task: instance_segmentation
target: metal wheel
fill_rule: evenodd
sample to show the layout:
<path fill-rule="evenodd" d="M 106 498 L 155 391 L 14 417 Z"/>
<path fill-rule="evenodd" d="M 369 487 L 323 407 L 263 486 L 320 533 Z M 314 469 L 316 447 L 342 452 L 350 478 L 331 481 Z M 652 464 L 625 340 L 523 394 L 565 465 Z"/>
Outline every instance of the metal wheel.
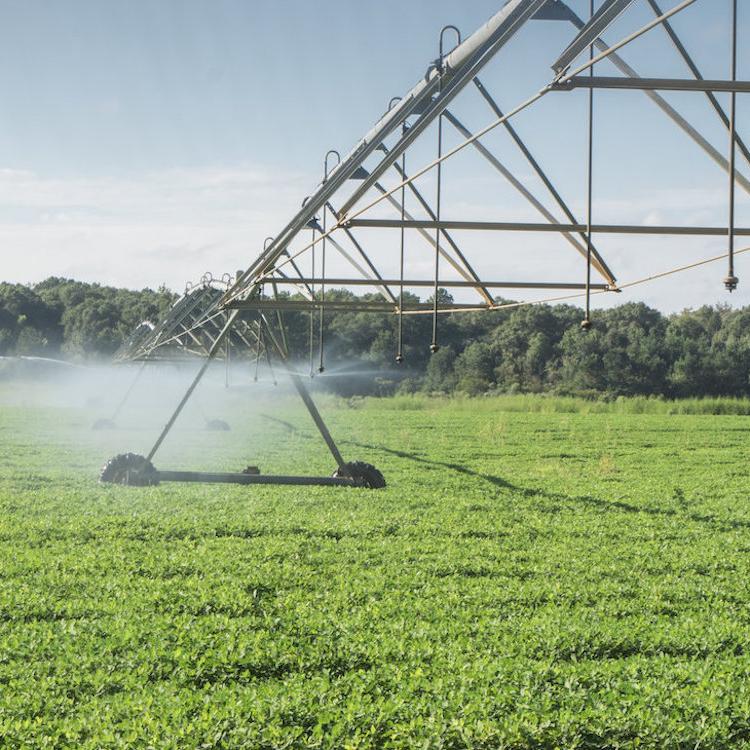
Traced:
<path fill-rule="evenodd" d="M 347 463 L 341 468 L 334 473 L 333 477 L 347 477 L 355 480 L 358 486 L 373 489 L 383 488 L 387 485 L 383 475 L 376 467 L 368 463 L 357 461 Z"/>
<path fill-rule="evenodd" d="M 134 486 L 149 486 L 159 484 L 159 474 L 151 462 L 143 456 L 131 453 L 117 455 L 109 460 L 104 466 L 100 474 L 100 482 Z"/>

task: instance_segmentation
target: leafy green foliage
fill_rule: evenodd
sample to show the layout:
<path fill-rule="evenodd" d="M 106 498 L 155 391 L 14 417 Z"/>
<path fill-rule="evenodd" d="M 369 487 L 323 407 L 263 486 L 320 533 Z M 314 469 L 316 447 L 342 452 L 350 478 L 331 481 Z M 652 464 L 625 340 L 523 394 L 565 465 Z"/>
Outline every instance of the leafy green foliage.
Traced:
<path fill-rule="evenodd" d="M 160 320 L 174 300 L 174 295 L 163 288 L 156 292 L 147 289 L 139 292 L 57 278 L 50 278 L 32 287 L 16 284 L 0 283 L 0 355 L 8 354 L 58 356 L 63 355 L 77 357 L 111 355 L 142 320 Z"/>
<path fill-rule="evenodd" d="M 9 748 L 474 748 L 740 748 L 750 746 L 750 559 L 746 417 L 670 415 L 668 410 L 750 412 L 748 401 L 676 402 L 640 399 L 606 403 L 532 396 L 461 400 L 406 398 L 323 403 L 345 455 L 375 462 L 390 481 L 385 490 L 174 485 L 138 489 L 97 485 L 97 467 L 107 456 L 154 438 L 136 429 L 138 413 L 124 434 L 93 434 L 86 429 L 93 415 L 76 409 L 0 408 L 0 537 L 0 745 Z M 207 437 L 187 416 L 156 465 L 235 470 L 252 459 L 264 470 L 330 472 L 332 464 L 296 403 L 275 403 L 266 417 L 248 411 L 246 393 L 224 405 L 236 431 Z"/>

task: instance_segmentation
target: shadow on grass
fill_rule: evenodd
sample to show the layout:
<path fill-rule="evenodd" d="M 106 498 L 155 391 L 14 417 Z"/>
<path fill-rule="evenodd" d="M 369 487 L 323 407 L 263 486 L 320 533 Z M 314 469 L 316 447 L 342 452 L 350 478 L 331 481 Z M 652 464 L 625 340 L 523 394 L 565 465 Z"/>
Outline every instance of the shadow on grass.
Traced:
<path fill-rule="evenodd" d="M 259 414 L 260 417 L 285 428 L 289 432 L 293 434 L 300 434 L 305 437 L 312 437 L 312 435 L 300 430 L 300 428 L 289 422 L 266 414 Z"/>
<path fill-rule="evenodd" d="M 561 503 L 582 505 L 606 511 L 617 511 L 630 514 L 641 514 L 653 517 L 677 518 L 713 526 L 720 530 L 750 529 L 750 521 L 739 519 L 723 519 L 708 515 L 683 511 L 672 508 L 658 508 L 637 505 L 621 501 L 604 499 L 588 495 L 568 495 L 516 485 L 500 476 L 478 472 L 458 463 L 428 459 L 413 453 L 380 445 L 375 445 L 353 441 L 341 441 L 341 443 L 363 449 L 377 451 L 425 465 L 448 469 L 457 473 L 484 481 L 500 489 L 507 490 L 527 499 L 540 498 Z M 305 435 L 295 425 L 280 419 L 263 414 L 262 417 L 288 429 L 291 433 Z"/>
<path fill-rule="evenodd" d="M 365 449 L 378 451 L 423 464 L 450 469 L 455 472 L 483 480 L 500 488 L 531 495 L 535 495 L 539 493 L 516 486 L 501 477 L 477 472 L 457 463 L 438 461 L 424 458 L 415 454 L 382 446 L 360 443 L 352 441 L 340 441 L 346 444 Z"/>
<path fill-rule="evenodd" d="M 673 508 L 658 508 L 637 505 L 621 501 L 603 499 L 588 495 L 569 495 L 547 491 L 539 488 L 535 489 L 516 485 L 501 477 L 475 471 L 461 464 L 430 459 L 406 451 L 352 441 L 342 442 L 363 449 L 378 451 L 422 464 L 449 469 L 457 473 L 485 481 L 496 487 L 510 491 L 525 498 L 541 498 L 562 503 L 583 505 L 607 511 L 613 510 L 630 514 L 641 514 L 654 517 L 677 518 L 713 526 L 722 530 L 750 529 L 750 521 L 739 519 L 723 519 L 708 515 L 681 511 Z"/>

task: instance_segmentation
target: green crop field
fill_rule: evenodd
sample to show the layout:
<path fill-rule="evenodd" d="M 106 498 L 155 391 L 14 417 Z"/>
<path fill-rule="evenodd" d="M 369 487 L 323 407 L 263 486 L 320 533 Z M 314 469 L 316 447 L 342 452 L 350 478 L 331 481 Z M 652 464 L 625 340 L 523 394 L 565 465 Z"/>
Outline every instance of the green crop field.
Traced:
<path fill-rule="evenodd" d="M 106 458 L 124 450 L 147 451 L 159 420 L 145 428 L 131 411 L 119 431 L 100 433 L 88 429 L 97 409 L 14 398 L 7 392 L 0 417 L 0 748 L 750 748 L 750 510 L 747 457 L 750 428 L 744 401 L 706 408 L 738 414 L 669 413 L 702 410 L 654 402 L 622 402 L 599 408 L 572 401 L 513 398 L 455 401 L 397 399 L 351 402 L 324 400 L 323 408 L 347 458 L 368 460 L 382 468 L 390 485 L 384 490 L 166 485 L 144 489 L 99 485 L 96 472 Z M 157 467 L 237 470 L 252 462 L 266 470 L 330 472 L 333 468 L 296 400 L 265 401 L 247 391 L 214 408 L 232 423 L 232 433 L 208 433 L 187 413 L 155 461 Z"/>

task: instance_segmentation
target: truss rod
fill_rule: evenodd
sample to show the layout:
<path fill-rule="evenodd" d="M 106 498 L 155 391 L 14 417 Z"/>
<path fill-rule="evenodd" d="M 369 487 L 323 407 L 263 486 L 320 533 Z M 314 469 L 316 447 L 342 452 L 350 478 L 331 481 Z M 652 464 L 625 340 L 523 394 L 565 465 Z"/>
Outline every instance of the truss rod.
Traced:
<path fill-rule="evenodd" d="M 301 377 L 293 370 L 286 357 L 285 350 L 268 325 L 266 325 L 267 334 L 283 366 L 286 370 L 293 384 L 326 444 L 337 465 L 342 471 L 345 467 L 345 462 L 336 444 Z M 268 355 L 268 348 L 265 349 Z"/>
<path fill-rule="evenodd" d="M 663 26 L 667 34 L 681 57 L 696 80 L 704 80 L 701 72 L 669 21 L 665 19 Z M 729 118 L 713 92 L 709 91 L 705 94 L 720 119 L 728 130 L 730 129 L 730 122 Z M 750 163 L 750 151 L 744 141 L 739 134 L 735 133 L 735 137 L 737 145 L 747 162 Z M 646 0 L 657 17 L 663 15 L 663 11 L 655 0 Z"/>
<path fill-rule="evenodd" d="M 463 260 L 463 266 L 452 257 L 442 245 L 435 246 L 435 239 L 424 229 L 418 229 L 419 233 L 431 246 L 439 251 L 442 258 L 446 260 L 453 269 L 467 281 L 473 281 L 477 291 L 486 301 L 491 302 L 492 298 L 488 291 L 482 292 L 482 282 L 459 250 L 457 254 L 459 259 Z M 393 197 L 393 193 L 386 190 L 380 183 L 376 182 L 375 187 L 391 205 L 401 213 L 401 207 L 398 201 Z M 412 192 L 418 199 L 432 219 L 436 216 L 424 198 L 413 187 Z M 407 220 L 414 220 L 413 216 L 408 210 L 404 209 L 403 213 Z M 410 187 L 414 183 L 409 182 Z"/>
<path fill-rule="evenodd" d="M 614 45 L 596 55 L 566 75 L 559 78 L 557 82 L 564 82 L 577 76 L 611 55 L 618 50 L 635 40 L 674 15 L 684 10 L 697 0 L 684 0 L 676 6 L 621 40 Z"/>
<path fill-rule="evenodd" d="M 516 190 L 540 213 L 552 224 L 559 225 L 559 220 L 512 174 L 494 155 L 491 151 L 480 142 L 476 141 L 472 144 L 492 166 L 505 177 Z M 443 116 L 466 138 L 471 137 L 472 133 L 447 109 Z M 597 270 L 608 283 L 615 284 L 615 279 L 602 263 L 600 258 L 593 258 L 593 264 Z M 565 239 L 583 256 L 587 256 L 587 250 L 575 238 L 572 233 L 562 232 Z"/>
<path fill-rule="evenodd" d="M 334 237 L 329 237 L 328 240 L 341 255 L 365 278 L 371 282 L 377 284 L 376 279 L 369 278 L 367 272 L 342 246 Z M 379 285 L 381 294 L 387 298 L 392 297 L 389 290 L 384 285 Z"/>
<path fill-rule="evenodd" d="M 620 287 L 622 291 L 657 280 L 698 268 L 728 258 L 728 252 L 720 255 L 698 261 L 687 265 L 666 270 L 662 272 L 623 283 Z M 571 294 L 530 301 L 502 303 L 493 306 L 490 310 L 506 310 L 572 300 L 582 298 L 583 294 Z M 734 252 L 734 256 L 750 252 L 750 246 Z M 424 313 L 421 311 L 410 313 L 415 315 Z M 602 290 L 591 293 L 602 294 Z M 459 312 L 462 310 L 455 310 L 452 312 Z"/>
<path fill-rule="evenodd" d="M 309 298 L 307 299 L 312 299 L 314 295 L 309 287 L 305 286 L 304 289 L 304 294 Z M 288 276 L 286 273 L 280 270 L 278 272 L 281 278 L 287 279 L 293 282 L 296 278 Z M 303 278 L 304 274 L 297 268 L 297 279 Z"/>
<path fill-rule="evenodd" d="M 573 233 L 587 230 L 587 224 L 556 224 L 525 222 L 494 222 L 442 220 L 439 224 L 441 228 L 457 230 L 486 231 L 511 231 Z M 686 236 L 727 236 L 727 227 L 697 226 L 696 227 L 680 226 L 621 225 L 597 224 L 591 227 L 592 232 L 599 234 L 669 235 Z M 439 223 L 431 220 L 408 220 L 404 222 L 388 219 L 352 219 L 346 224 L 351 227 L 385 228 L 436 229 Z M 737 236 L 750 236 L 750 228 L 739 228 L 734 231 Z"/>
<path fill-rule="evenodd" d="M 474 275 L 473 279 L 471 274 L 456 261 L 441 245 L 439 251 L 441 255 L 458 274 L 468 281 L 473 281 L 478 292 L 482 282 Z M 308 243 L 307 245 L 292 254 L 287 254 L 287 259 L 280 262 L 274 268 L 269 270 L 269 273 L 274 273 L 293 259 L 299 257 L 317 243 Z M 374 187 L 383 194 L 383 198 L 401 212 L 400 204 L 378 181 Z M 425 229 L 416 228 L 420 235 L 433 247 L 434 239 Z M 328 230 L 329 236 L 339 228 L 346 230 L 350 225 L 344 224 Z M 495 302 L 488 291 L 482 295 L 488 303 Z M 414 216 L 405 210 L 404 214 L 407 220 L 414 220 Z M 271 276 L 265 276 L 259 279 L 259 283 Z M 229 303 L 231 297 L 225 304 Z M 361 274 L 366 277 L 366 273 Z"/>
<path fill-rule="evenodd" d="M 561 74 L 575 59 L 584 50 L 620 15 L 625 11 L 634 0 L 606 0 L 576 37 L 555 62 L 552 67 L 557 74 Z"/>
<path fill-rule="evenodd" d="M 345 234 L 366 264 L 373 276 L 377 279 L 382 281 L 381 275 L 363 248 L 361 244 L 355 237 L 349 228 L 344 227 L 343 230 Z M 382 291 L 386 292 L 385 296 L 393 302 L 396 303 L 396 297 L 387 286 L 384 286 Z M 332 204 L 328 201 L 327 205 L 333 216 L 337 215 L 335 210 Z M 361 274 L 366 277 L 366 273 Z"/>
<path fill-rule="evenodd" d="M 177 325 L 182 329 L 177 332 L 174 337 L 177 342 L 186 347 L 188 345 L 184 338 L 190 339 L 204 352 L 208 351 L 206 347 L 205 342 L 200 340 L 193 331 L 202 330 L 203 334 L 212 342 L 211 337 L 205 326 L 216 316 L 208 316 L 210 309 L 199 315 L 194 315 L 191 311 L 188 323 L 190 327 L 185 326 L 184 317 Z M 159 346 L 164 345 L 160 341 Z"/>
<path fill-rule="evenodd" d="M 642 92 L 671 120 L 722 169 L 729 174 L 730 168 L 728 160 L 692 125 L 656 91 L 647 90 Z M 627 76 L 636 79 L 640 78 L 639 74 L 617 54 L 610 52 L 609 59 L 614 66 Z M 581 29 L 586 24 L 566 5 L 569 20 L 577 29 Z M 735 176 L 737 181 L 746 192 L 750 193 L 750 180 L 737 170 Z M 595 46 L 604 53 L 612 49 L 601 39 L 596 39 Z M 658 17 L 665 22 L 666 13 Z M 730 125 L 727 117 L 727 127 Z"/>
<path fill-rule="evenodd" d="M 147 457 L 148 462 L 152 460 L 190 398 L 195 389 L 202 379 L 216 355 L 220 346 L 225 338 L 228 334 L 240 311 L 232 311 L 228 316 L 225 324 L 219 336 L 214 343 L 201 367 L 185 393 L 151 449 Z"/>
<path fill-rule="evenodd" d="M 489 291 L 480 289 L 483 284 L 456 246 L 458 257 L 463 260 L 466 267 L 462 267 L 442 246 L 436 247 L 441 255 L 458 274 L 468 281 L 473 280 L 476 289 L 488 304 L 495 303 Z M 285 250 L 286 259 L 277 264 L 269 273 L 276 273 L 282 267 L 288 263 L 293 263 L 295 259 L 314 246 L 319 240 L 308 244 L 292 254 Z M 388 202 L 401 213 L 401 205 L 393 196 L 393 191 L 388 191 L 377 181 L 375 187 Z M 429 205 L 410 181 L 406 179 L 404 185 L 408 184 L 413 192 L 433 220 L 435 216 Z M 343 229 L 357 248 L 360 244 L 353 237 L 347 224 L 339 224 L 326 232 L 329 237 L 339 228 Z M 435 249 L 434 238 L 424 229 L 417 229 L 421 236 Z M 414 216 L 404 209 L 404 215 L 407 220 L 414 220 Z M 354 262 L 355 266 L 365 278 L 367 274 Z M 267 275 L 260 278 L 259 282 L 272 277 Z M 360 249 L 360 253 L 365 257 L 364 251 Z M 373 267 L 373 273 L 378 276 L 377 272 Z M 367 171 L 363 168 L 363 173 Z M 391 301 L 396 302 L 395 298 Z"/>
<path fill-rule="evenodd" d="M 551 91 L 567 91 L 579 88 L 606 89 L 662 90 L 672 91 L 750 93 L 750 81 L 674 79 L 670 78 L 626 78 L 614 76 L 574 76 L 555 83 L 551 84 Z"/>
<path fill-rule="evenodd" d="M 228 304 L 234 310 L 277 310 L 300 311 L 316 311 L 322 306 L 327 309 L 343 312 L 374 312 L 393 313 L 398 311 L 399 307 L 385 302 L 367 301 L 346 302 L 342 301 L 311 302 L 291 300 L 270 301 L 236 300 Z M 441 310 L 461 309 L 482 310 L 490 309 L 493 305 L 481 304 L 468 304 L 447 303 L 440 306 Z M 434 308 L 432 301 L 423 303 L 409 303 L 403 307 L 404 314 L 417 310 L 432 313 Z"/>
<path fill-rule="evenodd" d="M 191 315 L 197 306 L 203 301 L 205 296 L 209 293 L 209 289 L 204 287 L 191 292 L 189 296 L 177 302 L 171 309 L 163 323 L 156 328 L 152 334 L 151 338 L 155 345 L 159 345 L 163 336 L 173 333 L 178 326 L 182 324 L 181 321 Z"/>
<path fill-rule="evenodd" d="M 627 44 L 633 41 L 664 21 L 693 4 L 697 0 L 685 0 L 681 3 L 635 32 L 612 46 L 607 46 L 605 50 L 577 68 L 570 74 L 547 86 L 502 117 L 491 123 L 473 136 L 455 147 L 421 169 L 407 180 L 389 190 L 388 194 L 392 193 L 401 188 L 403 184 L 408 184 L 476 141 L 492 130 L 518 114 L 530 106 L 552 90 L 552 84 L 563 82 L 587 70 L 598 62 L 611 56 L 618 50 Z M 348 215 L 348 211 L 363 194 L 362 186 L 344 205 L 339 216 L 339 222 L 343 224 L 346 219 L 355 218 L 381 202 L 386 196 L 381 196 L 357 211 L 353 215 Z M 405 148 L 402 141 L 390 152 L 389 159 L 400 149 Z M 410 132 L 413 136 L 417 129 L 415 125 Z M 411 139 L 406 147 L 411 144 Z"/>
<path fill-rule="evenodd" d="M 504 127 L 549 192 L 570 223 L 578 223 L 573 213 L 552 182 L 511 123 L 506 121 Z M 479 78 L 475 78 L 474 83 L 476 87 L 494 113 L 497 118 L 503 117 L 504 113 Z M 604 275 L 610 279 L 612 283 L 616 282 L 616 278 L 596 248 L 592 244 L 591 249 L 594 257 L 601 265 L 605 273 Z M 579 236 L 583 242 L 587 242 L 587 237 L 582 232 Z M 585 248 L 581 245 L 581 249 L 585 252 Z"/>
<path fill-rule="evenodd" d="M 490 281 L 483 282 L 486 287 L 494 289 L 500 288 L 517 289 L 584 289 L 586 284 L 574 282 L 552 282 Z M 368 286 L 375 287 L 382 283 L 392 285 L 401 284 L 401 279 L 384 279 L 374 280 L 345 278 L 329 278 L 327 283 L 332 286 Z M 461 280 L 439 280 L 439 286 L 443 288 L 473 288 L 473 283 Z M 430 287 L 434 286 L 434 280 L 418 279 L 403 279 L 404 287 Z M 281 286 L 288 285 L 296 285 L 302 283 L 320 283 L 320 279 L 316 278 L 297 279 L 290 279 L 285 282 L 273 280 Z M 614 289 L 611 285 L 601 283 L 592 284 L 592 288 L 606 289 Z"/>
<path fill-rule="evenodd" d="M 683 0 L 683 2 L 634 33 L 622 40 L 612 47 L 608 47 L 602 53 L 574 71 L 571 75 L 576 75 L 602 59 L 613 56 L 614 52 L 672 16 L 693 4 L 694 0 Z M 545 88 L 523 102 L 504 116 L 491 123 L 477 133 L 474 137 L 456 146 L 441 157 L 441 161 L 448 159 L 498 126 L 504 123 L 542 98 L 551 89 Z M 345 224 L 345 219 L 355 219 L 401 188 L 404 184 L 409 184 L 436 166 L 437 162 L 433 161 L 406 180 L 387 191 L 364 207 L 349 215 L 343 216 L 347 207 L 343 208 L 336 226 L 329 230 L 328 235 L 341 225 Z M 691 136 L 697 141 L 711 154 L 712 147 L 683 119 L 681 127 L 692 130 Z M 240 293 L 246 293 L 246 289 L 239 283 L 236 289 L 230 290 L 223 302 L 227 302 Z M 295 257 L 317 244 L 320 238 L 298 251 L 291 257 Z M 269 253 L 256 263 L 266 263 L 270 260 Z M 750 184 L 745 180 L 743 185 L 750 193 Z M 677 113 L 672 110 L 674 120 L 681 119 Z M 662 109 L 669 106 L 661 99 Z M 278 258 L 278 253 L 274 253 L 274 260 Z M 246 272 L 243 282 L 247 280 L 248 276 Z M 721 157 L 716 151 L 720 161 Z M 658 96 L 652 92 L 652 96 Z M 390 158 L 395 154 L 391 153 Z"/>
<path fill-rule="evenodd" d="M 174 335 L 167 339 L 163 339 L 156 343 L 143 348 L 141 356 L 149 356 L 151 352 L 168 345 L 169 343 L 181 342 L 181 337 L 183 336 L 191 330 L 196 330 L 202 327 L 205 323 L 214 318 L 224 315 L 224 311 L 220 310 L 211 315 L 210 317 L 197 322 L 192 328 L 180 333 Z"/>
<path fill-rule="evenodd" d="M 345 226 L 354 226 L 351 222 L 384 200 L 389 200 L 400 209 L 398 202 L 391 196 L 404 186 L 412 183 L 435 167 L 438 161 L 433 161 L 395 186 L 387 190 L 380 185 L 381 195 L 365 206 L 346 217 L 339 215 L 337 224 L 325 234 L 329 236 L 339 228 Z M 532 105 L 548 93 L 550 89 L 546 87 L 527 99 L 505 115 L 479 131 L 471 138 L 461 143 L 443 155 L 441 159 L 443 161 L 458 153 L 471 144 Z M 288 256 L 287 260 L 282 262 L 280 266 L 298 257 L 319 243 L 323 239 L 319 237 Z M 241 292 L 245 293 L 246 289 L 234 290 L 229 291 L 223 300 L 222 304 L 226 305 Z"/>
<path fill-rule="evenodd" d="M 297 274 L 300 278 L 304 275 L 297 265 L 293 259 L 290 259 L 290 263 L 293 269 Z M 312 289 L 308 288 L 307 291 L 309 296 L 312 297 L 313 293 Z M 284 251 L 281 255 L 286 255 L 288 258 L 288 252 Z"/>
<path fill-rule="evenodd" d="M 475 288 L 486 301 L 491 302 L 492 298 L 488 290 L 482 283 L 475 271 L 452 237 L 446 230 L 442 229 L 441 234 L 445 240 L 450 246 L 469 274 L 476 281 Z M 437 216 L 426 199 L 423 196 L 414 183 L 410 182 L 408 186 L 411 192 L 432 220 L 437 220 Z M 408 176 L 404 168 L 395 161 L 393 166 L 403 181 Z M 445 113 L 447 116 L 448 112 L 446 109 Z M 405 215 L 405 208 L 403 212 Z"/>

